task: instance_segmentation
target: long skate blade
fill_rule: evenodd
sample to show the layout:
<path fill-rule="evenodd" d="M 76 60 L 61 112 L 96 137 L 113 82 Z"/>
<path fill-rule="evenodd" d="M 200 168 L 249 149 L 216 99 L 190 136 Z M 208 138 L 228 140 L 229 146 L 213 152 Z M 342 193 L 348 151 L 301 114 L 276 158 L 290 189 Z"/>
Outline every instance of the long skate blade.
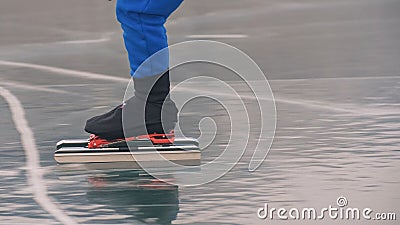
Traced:
<path fill-rule="evenodd" d="M 134 164 L 141 162 L 152 163 L 156 168 L 158 163 L 157 160 L 160 160 L 159 153 L 165 159 L 182 165 L 195 166 L 200 165 L 201 153 L 197 146 L 193 145 L 179 146 L 170 145 L 172 146 L 142 147 L 138 147 L 134 150 L 115 148 L 91 149 L 81 147 L 64 147 L 57 150 L 54 155 L 55 160 L 60 164 L 73 163 L 99 163 L 122 162 L 130 162 Z"/>
<path fill-rule="evenodd" d="M 63 140 L 59 141 L 56 145 L 56 150 L 66 147 L 85 147 L 89 144 L 87 139 L 66 139 L 68 140 Z M 199 146 L 198 140 L 193 138 L 175 138 L 174 145 L 180 146 L 183 145 L 192 145 Z M 152 146 L 151 142 L 148 141 L 150 140 L 136 140 L 130 142 L 129 146 Z M 112 143 L 109 147 L 114 147 Z M 116 147 L 120 147 L 117 143 Z"/>

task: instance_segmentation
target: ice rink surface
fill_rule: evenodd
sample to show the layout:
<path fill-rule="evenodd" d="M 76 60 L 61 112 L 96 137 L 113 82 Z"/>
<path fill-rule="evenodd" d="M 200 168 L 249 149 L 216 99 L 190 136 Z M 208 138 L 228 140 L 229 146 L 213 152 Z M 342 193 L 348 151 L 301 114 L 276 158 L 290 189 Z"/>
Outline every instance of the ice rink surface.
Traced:
<path fill-rule="evenodd" d="M 267 224 L 281 224 L 280 219 L 262 220 L 257 217 L 257 210 L 266 203 L 273 207 L 298 208 L 335 206 L 338 196 L 346 196 L 349 207 L 370 208 L 377 212 L 396 212 L 399 218 L 400 156 L 400 0 L 339 0 L 331 1 L 305 0 L 301 1 L 223 0 L 187 0 L 171 18 L 167 25 L 170 43 L 200 39 L 221 41 L 237 47 L 251 57 L 261 68 L 270 82 L 277 104 L 277 127 L 275 139 L 267 159 L 255 173 L 247 172 L 250 154 L 245 155 L 232 171 L 217 181 L 197 187 L 161 187 L 152 179 L 140 173 L 129 171 L 70 171 L 57 165 L 53 158 L 55 143 L 61 139 L 86 137 L 83 127 L 87 118 L 108 110 L 122 101 L 129 76 L 129 68 L 119 26 L 114 15 L 115 3 L 104 0 L 34 0 L 2 0 L 0 4 L 0 144 L 0 224 Z M 198 134 L 193 122 L 198 120 L 199 114 L 215 118 L 220 134 L 214 144 L 203 152 L 205 163 L 220 154 L 220 147 L 226 144 L 230 123 L 225 119 L 226 113 L 214 102 L 199 100 L 192 108 L 182 113 L 182 123 L 189 135 Z M 240 82 L 225 70 L 208 65 L 192 65 L 181 69 L 180 76 L 172 77 L 174 83 L 189 77 L 216 73 L 243 94 L 248 95 Z M 399 221 L 354 221 L 325 219 L 324 221 L 285 221 L 290 224 L 395 224 Z M 252 112 L 256 117 L 250 120 L 253 127 L 259 127 L 257 112 Z M 204 84 L 194 83 L 192 91 L 208 87 Z M 20 134 L 24 134 L 25 142 L 21 142 Z M 21 106 L 26 115 L 19 114 Z M 250 100 L 246 103 L 251 106 L 255 103 Z"/>

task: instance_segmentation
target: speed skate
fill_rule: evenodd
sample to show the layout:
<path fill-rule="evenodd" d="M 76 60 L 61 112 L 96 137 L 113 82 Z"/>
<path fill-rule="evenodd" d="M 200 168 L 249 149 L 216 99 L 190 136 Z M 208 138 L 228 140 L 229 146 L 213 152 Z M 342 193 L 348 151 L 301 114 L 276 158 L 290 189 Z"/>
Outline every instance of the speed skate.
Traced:
<path fill-rule="evenodd" d="M 57 143 L 54 158 L 59 164 L 65 164 L 82 163 L 86 164 L 101 163 L 128 163 L 136 168 L 142 163 L 152 163 L 155 167 L 160 163 L 156 162 L 162 160 L 167 160 L 173 163 L 186 166 L 196 166 L 200 165 L 201 153 L 199 149 L 199 145 L 197 140 L 193 138 L 176 138 L 172 132 L 171 134 L 159 134 L 145 135 L 123 139 L 119 139 L 111 141 L 104 140 L 92 134 L 89 139 L 84 139 L 62 140 Z"/>

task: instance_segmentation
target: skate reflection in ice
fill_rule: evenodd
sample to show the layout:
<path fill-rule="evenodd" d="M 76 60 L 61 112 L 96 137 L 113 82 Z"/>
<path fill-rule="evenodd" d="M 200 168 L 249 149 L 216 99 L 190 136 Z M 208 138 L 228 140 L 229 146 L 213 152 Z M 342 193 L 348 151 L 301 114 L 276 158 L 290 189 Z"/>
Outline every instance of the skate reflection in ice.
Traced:
<path fill-rule="evenodd" d="M 168 184 L 136 171 L 114 171 L 99 175 L 91 176 L 87 179 L 89 184 L 86 196 L 89 203 L 103 205 L 110 209 L 109 211 L 110 217 L 117 214 L 123 223 L 156 224 L 170 224 L 176 219 L 179 209 L 178 186 Z M 100 221 L 90 221 L 93 222 L 102 222 Z"/>

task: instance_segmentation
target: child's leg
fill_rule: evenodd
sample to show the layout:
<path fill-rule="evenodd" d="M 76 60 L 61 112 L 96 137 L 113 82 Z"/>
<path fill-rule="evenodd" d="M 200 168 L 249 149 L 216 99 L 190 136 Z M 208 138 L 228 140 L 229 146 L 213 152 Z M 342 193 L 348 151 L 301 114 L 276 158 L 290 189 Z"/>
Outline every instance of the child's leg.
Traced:
<path fill-rule="evenodd" d="M 140 70 L 140 73 L 135 74 L 136 71 L 141 64 L 153 54 L 169 46 L 168 45 L 166 31 L 164 25 L 169 15 L 181 4 L 183 0 L 118 0 L 116 12 L 119 21 L 124 32 L 123 36 L 126 48 L 128 53 L 131 70 L 131 75 L 137 78 L 143 78 L 147 76 L 151 76 L 160 74 L 164 72 L 168 69 L 168 51 L 165 51 L 164 54 L 156 58 L 156 60 L 150 62 L 148 67 Z"/>

